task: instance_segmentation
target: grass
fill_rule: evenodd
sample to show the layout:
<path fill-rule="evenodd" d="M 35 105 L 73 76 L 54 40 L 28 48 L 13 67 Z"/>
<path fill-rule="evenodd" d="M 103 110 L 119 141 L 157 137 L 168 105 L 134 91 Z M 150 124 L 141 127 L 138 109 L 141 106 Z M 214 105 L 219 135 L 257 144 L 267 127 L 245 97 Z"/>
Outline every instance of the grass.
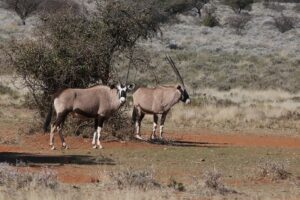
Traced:
<path fill-rule="evenodd" d="M 164 56 L 167 52 L 172 57 L 178 68 L 186 84 L 190 90 L 200 90 L 204 88 L 215 88 L 221 90 L 226 90 L 235 88 L 239 88 L 251 90 L 259 90 L 278 89 L 291 92 L 298 92 L 300 89 L 300 82 L 297 80 L 300 74 L 299 63 L 299 59 L 297 56 L 285 55 L 277 53 L 262 56 L 258 55 L 245 54 L 241 53 L 217 52 L 201 51 L 201 54 L 191 50 L 172 50 L 169 52 L 162 51 L 156 54 L 157 53 L 148 52 L 153 58 L 151 65 L 155 67 L 145 69 L 141 72 L 137 71 L 138 72 L 133 71 L 134 76 L 139 78 L 130 77 L 130 79 L 135 81 L 137 85 L 156 85 L 156 80 L 158 80 L 158 84 L 164 84 L 177 83 L 175 74 L 170 72 L 171 69 L 167 62 L 164 61 Z M 124 68 L 120 66 L 120 70 L 126 72 L 126 65 Z"/>
<path fill-rule="evenodd" d="M 252 90 L 234 89 L 227 91 L 220 91 L 213 89 L 202 89 L 200 95 L 197 96 L 198 91 L 194 91 L 195 95 L 192 98 L 192 105 L 188 106 L 180 104 L 175 106 L 167 119 L 167 127 L 176 125 L 183 128 L 187 127 L 204 128 L 230 131 L 231 130 L 247 131 L 252 130 L 270 130 L 289 133 L 296 135 L 300 129 L 299 125 L 300 115 L 299 111 L 300 103 L 298 100 L 299 93 L 295 94 L 278 90 L 265 90 L 261 91 L 257 90 Z"/>
<path fill-rule="evenodd" d="M 28 168 L 25 166 L 18 169 L 4 164 L 1 165 L 0 170 L 1 183 L 0 188 L 0 199 L 8 198 L 19 199 L 36 199 L 41 198 L 44 194 L 49 199 L 81 199 L 85 196 L 91 199 L 103 198 L 108 199 L 179 199 L 183 198 L 188 199 L 192 198 L 227 199 L 252 199 L 258 196 L 262 199 L 271 197 L 275 199 L 285 194 L 287 199 L 294 197 L 299 197 L 300 193 L 296 190 L 297 186 L 293 184 L 292 178 L 296 177 L 300 175 L 299 167 L 299 150 L 267 148 L 250 148 L 228 147 L 213 148 L 158 146 L 154 148 L 130 148 L 118 147 L 106 149 L 102 151 L 92 151 L 89 155 L 100 156 L 108 156 L 117 161 L 118 165 L 112 166 L 99 165 L 97 166 L 80 166 L 74 165 L 75 168 L 88 167 L 94 172 L 97 182 L 83 185 L 63 184 L 57 182 L 56 174 L 52 172 L 51 166 L 45 169 L 46 173 L 38 172 L 33 173 L 22 170 Z M 284 179 L 279 182 L 262 183 L 256 182 L 257 170 L 261 169 L 258 160 L 268 160 L 268 163 L 280 163 L 284 160 L 288 162 L 288 167 L 283 168 L 291 174 L 289 179 Z M 78 150 L 76 151 L 71 149 L 64 154 L 69 155 L 79 154 L 86 155 L 87 150 Z M 199 161 L 204 157 L 206 161 Z M 239 184 L 233 184 L 236 180 Z"/>
<path fill-rule="evenodd" d="M 0 83 L 0 95 L 8 95 L 12 97 L 13 98 L 18 98 L 18 94 L 15 92 L 17 91 L 15 91 L 9 87 L 4 85 Z"/>

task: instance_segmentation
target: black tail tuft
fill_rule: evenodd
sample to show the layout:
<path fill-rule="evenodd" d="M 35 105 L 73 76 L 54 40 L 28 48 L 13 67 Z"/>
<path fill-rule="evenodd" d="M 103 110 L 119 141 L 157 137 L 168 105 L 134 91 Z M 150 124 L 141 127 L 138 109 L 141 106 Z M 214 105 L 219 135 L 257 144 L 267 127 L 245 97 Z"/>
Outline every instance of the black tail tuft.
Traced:
<path fill-rule="evenodd" d="M 132 118 L 132 125 L 135 123 L 137 115 L 137 108 L 135 107 L 133 107 Z"/>
<path fill-rule="evenodd" d="M 50 123 L 51 123 L 52 114 L 53 108 L 52 104 L 51 104 L 47 115 L 46 118 L 43 128 L 45 133 L 48 132 L 48 128 Z"/>

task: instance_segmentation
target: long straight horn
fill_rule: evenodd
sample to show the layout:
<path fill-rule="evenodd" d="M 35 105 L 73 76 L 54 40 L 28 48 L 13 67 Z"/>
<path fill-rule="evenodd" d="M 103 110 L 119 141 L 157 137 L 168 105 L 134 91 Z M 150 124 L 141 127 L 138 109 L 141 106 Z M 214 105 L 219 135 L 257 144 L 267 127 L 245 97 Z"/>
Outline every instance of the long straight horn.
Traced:
<path fill-rule="evenodd" d="M 181 83 L 184 88 L 185 86 L 183 80 L 178 70 L 175 65 L 175 64 L 170 56 L 167 55 L 166 58 L 169 63 L 174 71 L 177 77 L 177 78 Z"/>
<path fill-rule="evenodd" d="M 127 83 L 129 75 L 130 67 L 130 62 L 129 64 L 126 77 L 125 84 L 126 86 L 127 84 Z"/>
<path fill-rule="evenodd" d="M 129 61 L 128 68 L 125 82 L 125 85 L 127 85 L 127 83 L 129 75 L 130 69 L 132 62 L 133 52 L 132 51 L 130 52 Z"/>
<path fill-rule="evenodd" d="M 117 76 L 115 77 L 120 85 L 121 82 L 121 79 L 120 78 L 117 74 L 117 72 L 115 68 L 113 67 L 112 66 L 113 73 Z"/>

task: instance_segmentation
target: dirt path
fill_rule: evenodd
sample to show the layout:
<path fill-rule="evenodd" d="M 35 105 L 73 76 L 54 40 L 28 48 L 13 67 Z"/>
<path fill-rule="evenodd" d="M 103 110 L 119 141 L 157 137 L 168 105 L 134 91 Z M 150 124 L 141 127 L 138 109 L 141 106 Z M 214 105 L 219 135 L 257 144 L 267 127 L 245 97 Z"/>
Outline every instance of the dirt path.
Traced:
<path fill-rule="evenodd" d="M 39 134 L 35 135 L 22 137 L 20 145 L 0 145 L 0 162 L 8 162 L 15 165 L 20 160 L 29 163 L 28 166 L 34 170 L 38 170 L 45 166 L 49 166 L 58 173 L 58 179 L 63 182 L 68 183 L 87 183 L 97 181 L 97 176 L 95 179 L 95 166 L 104 164 L 105 165 L 115 165 L 114 161 L 101 155 L 101 149 L 96 154 L 90 155 L 92 150 L 91 148 L 90 139 L 85 139 L 78 137 L 66 137 L 67 144 L 71 147 L 65 151 L 60 150 L 54 151 L 49 150 L 48 141 L 49 143 L 49 135 Z M 270 148 L 291 148 L 300 149 L 300 138 L 296 137 L 261 136 L 229 134 L 210 134 L 206 133 L 192 134 L 182 134 L 175 133 L 166 135 L 168 142 L 163 143 L 159 142 L 153 143 L 134 141 L 127 142 L 113 141 L 102 142 L 102 144 L 106 149 L 123 148 L 139 149 L 148 148 L 165 148 L 165 145 L 172 146 L 179 146 L 183 147 L 187 146 L 192 147 L 226 147 L 230 146 L 259 148 L 263 147 Z M 56 145 L 59 146 L 59 141 L 56 136 Z"/>

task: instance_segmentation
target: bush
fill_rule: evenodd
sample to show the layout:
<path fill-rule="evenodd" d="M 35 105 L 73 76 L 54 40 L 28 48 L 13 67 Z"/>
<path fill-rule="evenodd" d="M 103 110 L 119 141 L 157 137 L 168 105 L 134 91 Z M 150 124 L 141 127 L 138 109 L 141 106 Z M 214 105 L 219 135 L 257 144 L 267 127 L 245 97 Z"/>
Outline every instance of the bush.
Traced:
<path fill-rule="evenodd" d="M 281 14 L 282 15 L 278 17 L 274 17 L 274 19 L 275 25 L 280 32 L 283 33 L 295 28 L 295 24 L 297 20 L 296 18 L 292 17 L 285 16 L 282 12 Z"/>
<path fill-rule="evenodd" d="M 298 2 L 298 4 L 294 6 L 293 10 L 297 12 L 300 12 L 300 4 Z"/>
<path fill-rule="evenodd" d="M 138 170 L 129 169 L 124 171 L 116 173 L 111 173 L 110 176 L 113 182 L 113 184 L 117 184 L 118 188 L 121 189 L 136 187 L 145 191 L 149 189 L 156 188 L 160 188 L 160 184 L 153 178 L 153 174 L 150 171 Z"/>
<path fill-rule="evenodd" d="M 55 93 L 58 89 L 75 87 L 82 88 L 99 83 L 108 84 L 109 81 L 113 81 L 113 58 L 134 47 L 138 39 L 145 39 L 154 36 L 158 29 L 158 22 L 156 18 L 156 10 L 152 7 L 143 2 L 135 3 L 127 1 L 123 3 L 116 1 L 110 1 L 103 7 L 99 7 L 97 12 L 88 16 L 80 13 L 76 14 L 69 10 L 65 10 L 52 14 L 42 14 L 43 23 L 37 27 L 35 40 L 27 40 L 20 42 L 14 41 L 9 45 L 9 49 L 7 53 L 11 59 L 10 64 L 15 68 L 18 75 L 23 79 L 25 86 L 27 86 L 42 117 L 49 106 L 51 99 L 51 94 Z"/>
<path fill-rule="evenodd" d="M 243 13 L 241 14 L 240 14 L 228 17 L 226 20 L 226 22 L 229 26 L 235 30 L 236 34 L 237 34 L 241 35 L 243 30 L 245 30 L 246 24 L 250 21 L 251 17 L 250 15 L 245 13 L 245 14 Z"/>
<path fill-rule="evenodd" d="M 43 0 L 42 3 L 39 4 L 38 8 L 38 12 L 47 13 L 53 13 L 58 12 L 63 10 L 67 10 L 71 11 L 75 13 L 78 13 L 84 8 L 79 6 L 79 4 L 73 0 Z"/>
<path fill-rule="evenodd" d="M 284 10 L 285 8 L 285 6 L 281 5 L 277 2 L 275 3 L 276 2 L 272 2 L 269 0 L 264 0 L 263 4 L 265 8 L 271 9 L 279 12 L 280 11 Z"/>
<path fill-rule="evenodd" d="M 39 5 L 41 4 L 42 0 L 3 0 L 6 6 L 4 7 L 7 9 L 15 11 L 18 14 L 22 21 L 23 25 L 27 24 L 26 23 L 25 20 L 35 12 L 36 12 Z"/>
<path fill-rule="evenodd" d="M 251 4 L 255 3 L 254 2 L 254 0 L 223 0 L 224 4 L 225 4 L 231 7 L 235 12 L 240 13 L 242 9 L 243 10 L 246 9 L 246 10 L 250 10 L 251 8 Z"/>
<path fill-rule="evenodd" d="M 212 27 L 214 27 L 219 25 L 219 23 L 216 17 L 210 14 L 209 14 L 207 15 L 203 18 L 202 24 L 205 26 Z"/>
<path fill-rule="evenodd" d="M 184 183 L 178 182 L 173 178 L 170 179 L 170 184 L 169 182 L 168 187 L 174 189 L 176 191 L 183 192 L 187 190 L 185 188 L 183 184 Z"/>
<path fill-rule="evenodd" d="M 160 0 L 156 0 L 154 1 L 157 6 L 158 7 L 162 8 L 162 9 L 166 14 L 166 15 L 170 16 L 174 15 L 178 13 L 182 13 L 190 10 L 194 8 L 196 9 L 198 14 L 199 14 L 199 17 L 201 17 L 201 10 L 205 4 L 209 3 L 210 0 L 163 0 L 165 1 Z"/>

